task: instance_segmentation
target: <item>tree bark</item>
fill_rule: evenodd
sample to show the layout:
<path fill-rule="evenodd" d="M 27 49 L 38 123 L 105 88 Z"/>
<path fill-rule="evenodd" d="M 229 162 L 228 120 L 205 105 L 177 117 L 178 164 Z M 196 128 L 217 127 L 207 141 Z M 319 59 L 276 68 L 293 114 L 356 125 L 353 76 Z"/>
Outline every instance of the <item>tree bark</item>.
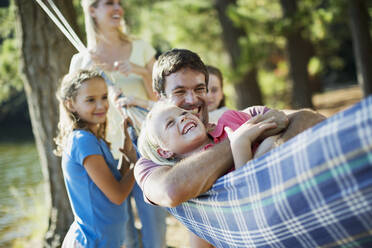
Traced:
<path fill-rule="evenodd" d="M 22 0 L 16 0 L 17 12 L 17 23 L 19 27 L 17 35 L 21 45 L 21 67 L 34 136 L 41 163 L 43 173 L 50 195 L 50 201 L 49 226 L 44 241 L 44 247 L 59 247 L 69 227 L 73 220 L 68 198 L 66 192 L 61 167 L 61 160 L 52 153 L 55 146 L 53 139 L 57 135 L 58 111 L 58 104 L 55 94 L 60 80 L 65 73 L 67 73 L 70 59 L 74 52 L 73 48 L 56 26 L 37 4 L 36 1 Z M 76 27 L 75 21 L 72 17 L 74 12 L 71 0 L 64 1 L 58 1 L 59 8 L 70 23 L 74 21 Z"/>
<path fill-rule="evenodd" d="M 222 36 L 225 47 L 230 57 L 230 62 L 231 66 L 235 71 L 239 67 L 241 51 L 239 43 L 239 38 L 247 35 L 244 30 L 235 26 L 230 18 L 226 14 L 227 9 L 230 4 L 236 5 L 236 0 L 215 0 L 215 7 L 217 11 L 220 24 L 222 28 Z M 239 81 L 234 84 L 236 95 L 237 96 L 236 103 L 238 109 L 243 109 L 249 106 L 256 105 L 263 105 L 262 96 L 259 86 L 257 78 L 257 68 L 254 66 L 250 66 Z"/>
<path fill-rule="evenodd" d="M 307 67 L 312 53 L 312 47 L 310 42 L 305 39 L 302 35 L 302 31 L 303 27 L 294 27 L 286 34 L 287 42 L 287 49 L 290 71 L 290 76 L 292 80 L 292 107 L 296 109 L 299 108 L 313 108 L 312 99 L 312 92 L 311 90 L 309 76 Z M 297 0 L 280 0 L 285 19 L 288 18 L 293 20 L 295 15 L 298 10 L 297 4 Z"/>
<path fill-rule="evenodd" d="M 369 16 L 367 7 L 364 0 L 351 0 L 353 1 L 348 1 L 349 5 L 349 20 L 352 36 L 353 43 L 353 47 L 357 68 L 357 75 L 358 81 L 363 91 L 364 97 L 372 93 L 372 43 L 369 28 L 370 17 Z"/>
<path fill-rule="evenodd" d="M 257 77 L 257 73 L 258 73 L 256 68 L 247 71 L 243 76 L 240 82 L 235 85 L 235 87 L 237 98 L 236 102 L 237 108 L 238 109 L 244 109 L 249 106 L 259 105 L 263 105 L 262 102 L 262 97 L 260 89 L 258 84 Z"/>

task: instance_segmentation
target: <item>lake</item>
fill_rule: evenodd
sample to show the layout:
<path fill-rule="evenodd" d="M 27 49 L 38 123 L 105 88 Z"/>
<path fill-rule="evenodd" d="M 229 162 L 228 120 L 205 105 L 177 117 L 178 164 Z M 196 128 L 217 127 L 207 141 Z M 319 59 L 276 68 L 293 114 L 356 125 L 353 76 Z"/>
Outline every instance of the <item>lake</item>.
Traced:
<path fill-rule="evenodd" d="M 45 186 L 37 150 L 31 134 L 22 135 L 22 131 L 15 134 L 12 132 L 20 130 L 4 130 L 3 127 L 1 131 L 0 148 L 0 247 L 10 247 L 13 242 L 18 239 L 33 238 L 40 238 L 40 234 L 42 234 L 47 226 L 47 218 L 46 213 L 48 213 L 47 199 L 44 186 Z"/>

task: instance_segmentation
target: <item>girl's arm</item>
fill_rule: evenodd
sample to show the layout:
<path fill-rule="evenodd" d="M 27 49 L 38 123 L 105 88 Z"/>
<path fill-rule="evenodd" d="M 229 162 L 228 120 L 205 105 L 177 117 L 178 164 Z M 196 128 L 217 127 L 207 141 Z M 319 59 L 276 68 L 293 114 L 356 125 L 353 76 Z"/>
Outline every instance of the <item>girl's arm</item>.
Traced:
<path fill-rule="evenodd" d="M 90 155 L 85 159 L 83 164 L 90 178 L 112 203 L 119 205 L 125 200 L 130 193 L 133 187 L 134 183 L 133 169 L 128 169 L 126 173 L 122 177 L 121 181 L 117 181 L 106 163 L 102 155 Z"/>
<path fill-rule="evenodd" d="M 134 184 L 134 180 L 133 169 L 129 166 L 137 161 L 137 155 L 134 147 L 127 130 L 130 119 L 126 117 L 123 124 L 123 130 L 124 134 L 123 145 L 120 150 L 123 154 L 120 165 L 121 166 L 120 170 L 122 177 L 120 181 L 117 181 L 106 163 L 102 155 L 92 155 L 87 157 L 84 161 L 84 166 L 88 174 L 93 181 L 95 183 L 111 202 L 119 205 L 125 200 L 130 193 Z"/>
<path fill-rule="evenodd" d="M 251 146 L 254 141 L 264 132 L 270 129 L 273 129 L 277 127 L 277 125 L 275 121 L 275 117 L 271 117 L 263 121 L 263 115 L 258 115 L 243 124 L 237 129 L 233 132 L 230 127 L 225 127 L 225 131 L 226 131 L 229 139 L 233 157 L 235 168 L 237 169 L 246 164 L 253 156 Z"/>

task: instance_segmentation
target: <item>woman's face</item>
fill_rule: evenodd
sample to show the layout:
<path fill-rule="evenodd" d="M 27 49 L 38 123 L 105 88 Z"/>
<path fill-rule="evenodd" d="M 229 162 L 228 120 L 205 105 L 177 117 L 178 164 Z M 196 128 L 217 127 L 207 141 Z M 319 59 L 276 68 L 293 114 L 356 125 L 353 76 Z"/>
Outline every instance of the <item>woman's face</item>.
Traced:
<path fill-rule="evenodd" d="M 212 74 L 210 74 L 209 77 L 208 87 L 208 91 L 207 96 L 208 100 L 207 105 L 208 103 L 208 111 L 212 111 L 218 108 L 219 105 L 223 98 L 223 93 L 220 80 L 219 79 L 216 75 Z"/>
<path fill-rule="evenodd" d="M 90 8 L 90 14 L 97 24 L 99 28 L 103 28 L 106 29 L 111 27 L 116 28 L 120 26 L 121 25 L 121 21 L 123 17 L 124 11 L 121 5 L 120 0 L 99 0 L 97 5 L 96 7 L 92 6 Z"/>

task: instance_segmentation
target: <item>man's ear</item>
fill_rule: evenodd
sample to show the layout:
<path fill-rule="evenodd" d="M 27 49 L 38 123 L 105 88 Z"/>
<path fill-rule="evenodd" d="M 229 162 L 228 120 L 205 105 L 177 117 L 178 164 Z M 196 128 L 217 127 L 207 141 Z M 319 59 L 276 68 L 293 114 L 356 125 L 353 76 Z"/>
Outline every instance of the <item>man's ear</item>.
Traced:
<path fill-rule="evenodd" d="M 162 148 L 158 148 L 157 151 L 158 154 L 163 158 L 167 159 L 171 158 L 174 154 L 173 152 L 164 150 Z"/>

